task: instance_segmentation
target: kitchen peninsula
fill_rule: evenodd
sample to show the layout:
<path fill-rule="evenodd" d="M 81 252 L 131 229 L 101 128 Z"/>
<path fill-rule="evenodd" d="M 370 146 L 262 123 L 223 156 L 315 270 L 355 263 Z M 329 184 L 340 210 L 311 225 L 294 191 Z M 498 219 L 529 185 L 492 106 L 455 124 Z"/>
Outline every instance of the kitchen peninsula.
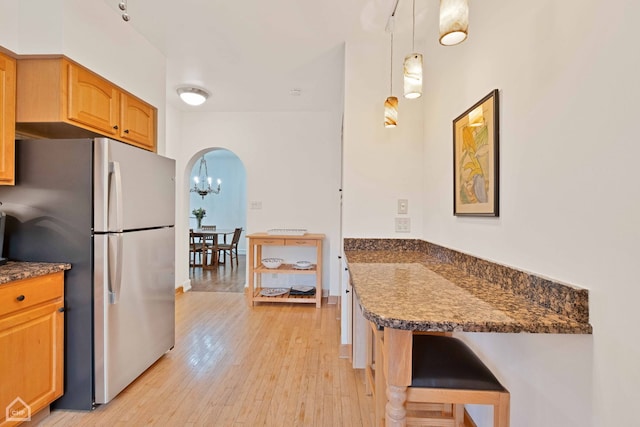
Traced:
<path fill-rule="evenodd" d="M 365 318 L 384 330 L 386 357 L 388 396 L 399 396 L 389 402 L 387 409 L 387 425 L 404 425 L 404 414 L 393 420 L 389 418 L 390 412 L 405 414 L 404 407 L 407 386 L 411 384 L 412 331 L 463 332 L 544 333 L 588 334 L 592 332 L 588 312 L 588 291 L 530 274 L 419 240 L 383 239 L 345 239 L 344 247 L 351 281 Z"/>

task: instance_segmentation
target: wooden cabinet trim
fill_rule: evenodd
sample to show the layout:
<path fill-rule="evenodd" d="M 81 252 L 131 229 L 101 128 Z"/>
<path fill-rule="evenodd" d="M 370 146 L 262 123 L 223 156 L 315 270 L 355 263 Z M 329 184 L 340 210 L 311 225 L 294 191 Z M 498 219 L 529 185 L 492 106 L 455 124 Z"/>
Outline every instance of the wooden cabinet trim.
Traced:
<path fill-rule="evenodd" d="M 15 182 L 15 128 L 16 106 L 16 61 L 12 58 L 4 54 L 0 53 L 0 184 L 5 185 L 13 185 Z"/>

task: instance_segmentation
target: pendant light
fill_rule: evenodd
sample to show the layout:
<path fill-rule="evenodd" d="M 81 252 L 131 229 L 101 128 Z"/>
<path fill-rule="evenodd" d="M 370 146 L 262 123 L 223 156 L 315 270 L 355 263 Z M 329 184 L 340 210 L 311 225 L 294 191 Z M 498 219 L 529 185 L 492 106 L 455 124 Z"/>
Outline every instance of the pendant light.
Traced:
<path fill-rule="evenodd" d="M 423 58 L 421 53 L 411 53 L 405 57 L 404 64 L 404 98 L 413 99 L 420 97 L 422 94 L 422 83 L 423 77 L 422 60 Z M 412 15 L 413 21 L 412 28 L 412 51 L 415 52 L 415 0 L 413 0 L 413 10 Z"/>
<path fill-rule="evenodd" d="M 440 43 L 445 46 L 449 46 L 456 45 L 464 41 L 468 35 L 469 11 L 468 4 L 468 0 L 440 0 L 440 16 L 439 14 Z"/>
<path fill-rule="evenodd" d="M 393 32 L 391 32 L 390 63 L 390 96 L 385 100 L 384 107 L 384 124 L 385 128 L 394 128 L 397 126 L 398 112 L 398 98 L 393 95 Z"/>

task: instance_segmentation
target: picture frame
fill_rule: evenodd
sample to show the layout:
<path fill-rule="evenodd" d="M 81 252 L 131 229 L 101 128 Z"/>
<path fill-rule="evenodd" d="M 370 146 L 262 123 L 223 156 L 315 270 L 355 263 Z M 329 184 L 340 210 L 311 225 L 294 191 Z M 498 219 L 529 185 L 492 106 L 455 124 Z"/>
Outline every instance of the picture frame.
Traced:
<path fill-rule="evenodd" d="M 453 120 L 453 171 L 454 175 L 453 214 L 457 216 L 484 216 L 499 217 L 499 89 L 494 90 Z"/>

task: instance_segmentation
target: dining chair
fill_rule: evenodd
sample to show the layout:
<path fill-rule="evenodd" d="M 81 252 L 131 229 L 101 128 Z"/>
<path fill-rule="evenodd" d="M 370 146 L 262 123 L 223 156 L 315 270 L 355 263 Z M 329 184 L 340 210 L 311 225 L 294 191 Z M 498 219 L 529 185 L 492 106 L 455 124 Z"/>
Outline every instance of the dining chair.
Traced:
<path fill-rule="evenodd" d="M 190 267 L 203 266 L 203 246 L 201 238 L 195 235 L 193 229 L 189 229 L 189 239 L 190 261 Z M 199 255 L 200 261 L 199 265 L 196 263 L 196 259 Z"/>
<path fill-rule="evenodd" d="M 206 231 L 216 231 L 216 225 L 202 225 L 200 231 L 203 232 L 203 238 L 204 264 L 205 268 L 212 268 L 217 267 L 218 263 L 217 238 L 216 234 L 207 234 Z"/>
<path fill-rule="evenodd" d="M 222 261 L 219 261 L 220 264 L 226 264 L 226 253 L 229 252 L 230 262 L 233 267 L 233 261 L 235 257 L 236 265 L 238 265 L 238 245 L 241 234 L 243 230 L 240 226 L 239 228 L 235 228 L 233 236 L 231 242 L 228 244 L 224 243 L 222 244 L 218 244 L 218 251 L 222 253 Z M 217 259 L 220 260 L 220 254 Z"/>

